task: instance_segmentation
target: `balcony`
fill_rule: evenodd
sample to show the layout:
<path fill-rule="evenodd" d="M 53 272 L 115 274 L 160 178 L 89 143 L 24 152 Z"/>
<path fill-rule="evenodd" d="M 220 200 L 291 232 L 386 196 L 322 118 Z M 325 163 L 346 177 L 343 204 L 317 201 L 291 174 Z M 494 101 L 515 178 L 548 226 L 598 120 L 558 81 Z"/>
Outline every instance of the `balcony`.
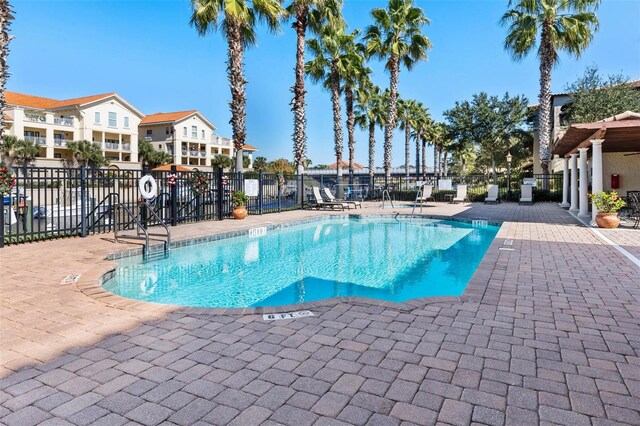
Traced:
<path fill-rule="evenodd" d="M 54 139 L 54 146 L 57 147 L 62 147 L 66 146 L 66 140 L 62 139 L 56 139 L 58 138 Z"/>
<path fill-rule="evenodd" d="M 188 151 L 186 150 L 182 150 L 182 156 L 186 156 L 188 153 Z"/>
<path fill-rule="evenodd" d="M 131 150 L 130 145 L 129 143 L 124 143 L 121 145 L 121 149 L 124 151 L 129 151 Z"/>
<path fill-rule="evenodd" d="M 152 141 L 153 139 L 153 137 L 151 136 L 145 136 L 145 141 Z"/>
<path fill-rule="evenodd" d="M 45 137 L 33 136 L 26 136 L 25 135 L 24 140 L 28 142 L 32 142 L 36 144 L 37 145 L 46 145 L 46 139 Z"/>
<path fill-rule="evenodd" d="M 35 114 L 31 113 L 26 113 L 24 117 L 24 121 L 28 122 L 41 123 L 46 123 L 46 116 L 44 115 Z"/>
<path fill-rule="evenodd" d="M 166 148 L 166 152 L 169 154 L 173 155 L 173 149 L 171 148 Z"/>
<path fill-rule="evenodd" d="M 112 150 L 117 150 L 119 149 L 119 145 L 118 143 L 110 142 L 105 142 L 105 149 Z"/>
<path fill-rule="evenodd" d="M 74 124 L 73 118 L 70 118 L 54 117 L 54 124 L 66 126 L 73 126 Z"/>
<path fill-rule="evenodd" d="M 200 156 L 203 158 L 206 158 L 206 152 L 200 152 Z"/>
<path fill-rule="evenodd" d="M 199 155 L 198 151 L 196 151 L 192 150 L 191 152 L 190 150 L 190 155 L 194 157 L 197 157 Z"/>

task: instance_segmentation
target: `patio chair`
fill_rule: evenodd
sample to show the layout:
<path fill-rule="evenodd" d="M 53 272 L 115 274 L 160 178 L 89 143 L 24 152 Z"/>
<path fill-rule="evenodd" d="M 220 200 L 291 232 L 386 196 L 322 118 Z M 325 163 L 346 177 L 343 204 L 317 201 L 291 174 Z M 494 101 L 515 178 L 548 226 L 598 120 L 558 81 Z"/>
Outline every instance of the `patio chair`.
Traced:
<path fill-rule="evenodd" d="M 533 204 L 533 186 L 531 185 L 521 185 L 521 193 L 520 197 L 519 204 Z"/>
<path fill-rule="evenodd" d="M 353 205 L 356 210 L 358 207 L 362 208 L 361 202 L 357 201 L 349 200 L 339 200 L 335 198 L 329 189 L 330 188 L 324 187 L 323 190 L 326 198 L 332 203 L 345 203 L 349 205 L 349 206 Z"/>
<path fill-rule="evenodd" d="M 435 202 L 435 199 L 433 195 L 433 185 L 424 185 L 418 190 L 419 194 L 416 199 L 416 205 L 419 204 L 420 206 L 420 212 L 422 212 L 423 204 L 426 204 L 430 200 Z"/>
<path fill-rule="evenodd" d="M 452 199 L 452 203 L 463 202 L 467 201 L 467 185 L 461 185 L 461 184 L 457 186 L 457 192 L 456 196 Z"/>
<path fill-rule="evenodd" d="M 487 189 L 488 191 L 488 195 L 485 199 L 484 202 L 485 204 L 489 203 L 493 203 L 496 204 L 499 202 L 498 197 L 498 189 L 499 189 L 498 185 L 494 184 L 490 184 Z"/>
<path fill-rule="evenodd" d="M 345 208 L 349 208 L 348 204 L 340 202 L 328 202 L 323 199 L 321 195 L 319 187 L 313 186 L 313 195 L 316 201 L 310 206 L 313 208 L 318 208 L 316 209 L 325 208 L 331 208 L 332 210 L 336 208 L 340 208 L 345 211 Z"/>
<path fill-rule="evenodd" d="M 629 191 L 627 194 L 629 201 L 629 205 L 630 211 L 629 218 L 634 220 L 633 228 L 638 228 L 640 225 L 640 192 L 634 191 Z"/>

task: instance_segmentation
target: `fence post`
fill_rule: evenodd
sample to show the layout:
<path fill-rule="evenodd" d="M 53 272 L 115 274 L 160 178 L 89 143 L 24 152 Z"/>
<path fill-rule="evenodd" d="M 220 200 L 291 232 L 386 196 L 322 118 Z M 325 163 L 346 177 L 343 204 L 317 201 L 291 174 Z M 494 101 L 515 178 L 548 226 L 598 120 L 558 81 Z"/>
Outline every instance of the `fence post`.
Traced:
<path fill-rule="evenodd" d="M 280 182 L 280 175 L 278 175 L 277 186 L 277 199 L 278 211 L 280 214 L 281 210 L 281 196 L 282 194 Z"/>
<path fill-rule="evenodd" d="M 300 201 L 301 210 L 302 209 L 304 209 L 305 201 L 305 194 L 306 196 L 304 189 L 304 173 L 300 174 L 297 174 L 298 184 L 298 197 Z"/>
<path fill-rule="evenodd" d="M 0 194 L 0 196 L 3 196 L 2 209 L 0 216 L 0 248 L 4 247 L 5 226 L 5 213 L 4 198 L 4 194 Z M 10 205 L 7 207 L 10 208 Z"/>
<path fill-rule="evenodd" d="M 258 176 L 259 177 L 258 194 L 258 214 L 261 215 L 263 214 L 263 172 L 261 169 Z"/>
<path fill-rule="evenodd" d="M 218 171 L 217 178 L 218 181 L 217 186 L 217 200 L 218 220 L 223 220 L 223 207 L 224 205 L 223 201 L 224 195 L 224 191 L 223 178 L 224 176 L 222 167 L 218 167 Z"/>
<path fill-rule="evenodd" d="M 171 212 L 170 210 L 171 218 L 171 226 L 177 226 L 178 221 L 177 220 L 177 209 L 178 185 L 178 181 L 176 178 L 176 184 L 171 186 L 170 196 L 171 198 L 170 203 L 171 201 Z M 177 175 L 177 168 L 175 164 L 171 164 L 171 174 Z"/>
<path fill-rule="evenodd" d="M 80 182 L 81 210 L 80 214 L 81 216 L 80 221 L 81 219 L 81 237 L 85 238 L 87 234 L 86 221 L 86 166 L 82 165 L 80 168 Z"/>

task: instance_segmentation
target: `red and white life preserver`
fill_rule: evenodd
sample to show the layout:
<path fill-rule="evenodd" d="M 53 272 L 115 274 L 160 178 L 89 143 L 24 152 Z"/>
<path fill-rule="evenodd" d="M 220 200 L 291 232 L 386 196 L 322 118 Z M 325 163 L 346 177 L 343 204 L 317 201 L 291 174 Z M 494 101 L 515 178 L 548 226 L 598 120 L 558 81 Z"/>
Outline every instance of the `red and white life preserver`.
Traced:
<path fill-rule="evenodd" d="M 147 200 L 153 200 L 157 196 L 157 192 L 158 188 L 156 180 L 150 175 L 144 175 L 139 181 L 139 190 L 142 197 Z M 149 187 L 146 186 L 149 185 Z"/>

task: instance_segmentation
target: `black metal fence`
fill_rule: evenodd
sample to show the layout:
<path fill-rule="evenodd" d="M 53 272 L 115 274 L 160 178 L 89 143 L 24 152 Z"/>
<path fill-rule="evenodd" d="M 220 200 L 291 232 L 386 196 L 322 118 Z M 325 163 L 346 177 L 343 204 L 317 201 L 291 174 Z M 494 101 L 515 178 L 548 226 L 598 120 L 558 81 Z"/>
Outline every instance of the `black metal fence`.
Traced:
<path fill-rule="evenodd" d="M 375 175 L 373 179 L 366 175 L 344 176 L 340 179 L 331 175 L 284 175 L 249 172 L 242 174 L 216 172 L 201 172 L 206 184 L 200 194 L 193 191 L 194 173 L 188 172 L 124 170 L 77 168 L 20 167 L 12 170 L 17 182 L 11 193 L 3 196 L 3 212 L 0 216 L 0 246 L 45 239 L 113 232 L 117 225 L 119 229 L 134 229 L 134 220 L 116 207 L 121 203 L 147 226 L 160 225 L 159 221 L 173 225 L 211 220 L 221 220 L 232 217 L 232 191 L 254 188 L 257 195 L 249 197 L 247 208 L 250 214 L 257 215 L 304 208 L 305 203 L 314 203 L 312 187 L 329 188 L 338 198 L 368 200 L 379 199 L 386 188 L 393 199 L 411 201 L 416 197 L 417 177 Z M 497 181 L 501 200 L 519 200 L 520 185 L 525 178 L 535 182 L 534 197 L 535 201 L 562 201 L 562 175 L 513 175 L 499 175 Z M 468 201 L 483 201 L 487 194 L 487 185 L 494 182 L 490 176 L 474 175 L 472 176 L 439 178 L 428 175 L 424 181 L 434 186 L 433 195 L 436 201 L 447 201 L 447 194 L 455 194 L 457 185 L 468 184 Z M 153 176 L 158 184 L 157 198 L 149 205 L 143 202 L 138 185 L 139 180 L 146 174 Z M 175 185 L 169 176 L 175 173 Z M 151 207 L 155 214 L 148 211 Z"/>
<path fill-rule="evenodd" d="M 302 208 L 302 197 L 297 196 L 301 178 L 295 175 L 284 175 L 249 173 L 242 174 L 215 172 L 201 172 L 206 182 L 200 194 L 192 190 L 194 176 L 191 172 L 123 170 L 78 168 L 20 167 L 12 170 L 17 182 L 11 193 L 3 195 L 3 212 L 0 216 L 0 246 L 19 243 L 71 236 L 83 236 L 114 231 L 116 226 L 120 229 L 134 229 L 134 220 L 116 206 L 121 203 L 134 214 L 138 220 L 148 226 L 160 225 L 159 221 L 173 225 L 210 220 L 221 220 L 232 217 L 231 193 L 235 190 L 246 190 L 249 184 L 257 189 L 257 196 L 250 196 L 247 208 L 250 214 L 264 214 Z M 147 173 L 154 177 L 158 187 L 156 198 L 150 203 L 144 203 L 138 185 L 139 180 Z M 152 208 L 156 214 L 149 212 L 147 208 Z M 175 185 L 171 177 L 175 174 Z"/>

